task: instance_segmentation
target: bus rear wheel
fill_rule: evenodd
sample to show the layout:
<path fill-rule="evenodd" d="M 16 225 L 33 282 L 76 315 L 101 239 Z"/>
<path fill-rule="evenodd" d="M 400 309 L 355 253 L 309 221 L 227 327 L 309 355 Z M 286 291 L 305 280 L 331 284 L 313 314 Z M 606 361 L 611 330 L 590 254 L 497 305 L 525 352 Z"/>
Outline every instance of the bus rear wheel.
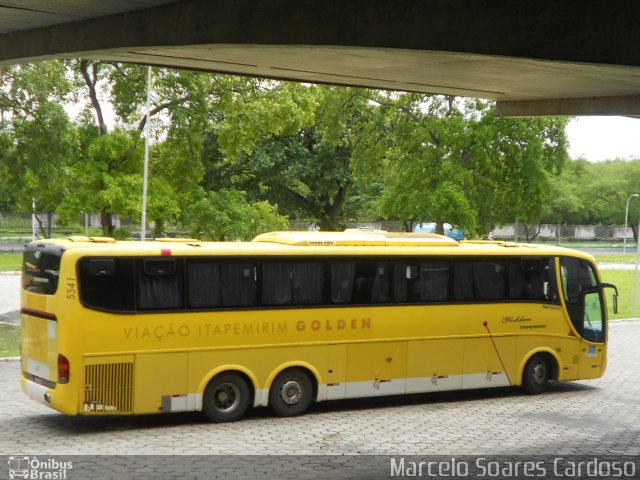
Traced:
<path fill-rule="evenodd" d="M 205 391 L 203 399 L 203 410 L 208 419 L 214 422 L 231 422 L 240 419 L 244 414 L 248 408 L 250 401 L 250 391 L 246 381 L 243 377 L 237 374 L 230 373 L 217 376 L 210 382 Z"/>
<path fill-rule="evenodd" d="M 313 384 L 308 374 L 303 369 L 293 368 L 282 372 L 277 376 L 273 383 L 269 392 L 269 405 L 275 414 L 282 417 L 288 417 L 300 415 L 306 411 L 313 399 Z"/>
<path fill-rule="evenodd" d="M 527 362 L 523 374 L 523 380 L 522 385 L 525 392 L 531 394 L 539 394 L 545 391 L 547 388 L 550 376 L 550 366 L 545 354 L 536 354 Z"/>

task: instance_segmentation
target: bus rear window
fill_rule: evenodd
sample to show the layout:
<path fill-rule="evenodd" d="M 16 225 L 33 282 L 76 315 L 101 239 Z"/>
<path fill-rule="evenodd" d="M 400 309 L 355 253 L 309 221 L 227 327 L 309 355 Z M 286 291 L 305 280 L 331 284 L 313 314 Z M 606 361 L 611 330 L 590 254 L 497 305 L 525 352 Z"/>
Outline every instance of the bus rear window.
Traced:
<path fill-rule="evenodd" d="M 30 292 L 48 295 L 54 295 L 57 289 L 60 269 L 61 251 L 49 251 L 37 248 L 31 250 L 28 246 L 23 255 L 22 288 Z"/>

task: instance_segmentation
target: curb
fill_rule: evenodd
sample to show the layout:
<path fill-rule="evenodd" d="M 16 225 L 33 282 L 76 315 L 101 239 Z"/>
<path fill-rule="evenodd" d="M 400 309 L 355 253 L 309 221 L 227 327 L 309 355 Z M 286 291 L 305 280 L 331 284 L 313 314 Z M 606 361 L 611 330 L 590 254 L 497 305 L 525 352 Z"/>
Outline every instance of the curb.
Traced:
<path fill-rule="evenodd" d="M 20 357 L 0 357 L 0 363 L 3 362 L 16 362 L 20 361 Z"/>

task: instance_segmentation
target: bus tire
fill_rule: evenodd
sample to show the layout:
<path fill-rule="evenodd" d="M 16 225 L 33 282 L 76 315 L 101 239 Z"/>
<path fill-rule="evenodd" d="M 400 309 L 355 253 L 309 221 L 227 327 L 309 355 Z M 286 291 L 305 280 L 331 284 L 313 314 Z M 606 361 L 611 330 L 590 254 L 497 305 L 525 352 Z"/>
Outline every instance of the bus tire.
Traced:
<path fill-rule="evenodd" d="M 232 373 L 227 373 L 216 376 L 208 385 L 205 391 L 203 399 L 203 411 L 209 420 L 219 423 L 236 421 L 244 415 L 249 406 L 250 400 L 250 391 L 246 381 L 242 376 Z"/>
<path fill-rule="evenodd" d="M 272 385 L 269 392 L 269 404 L 273 412 L 280 417 L 289 417 L 301 415 L 307 410 L 313 399 L 313 384 L 307 372 L 298 368 L 291 368 L 282 372 L 277 376 Z"/>
<path fill-rule="evenodd" d="M 547 388 L 550 377 L 551 367 L 546 355 L 541 353 L 538 353 L 531 357 L 524 368 L 522 386 L 525 392 L 529 394 L 539 394 L 544 392 Z"/>

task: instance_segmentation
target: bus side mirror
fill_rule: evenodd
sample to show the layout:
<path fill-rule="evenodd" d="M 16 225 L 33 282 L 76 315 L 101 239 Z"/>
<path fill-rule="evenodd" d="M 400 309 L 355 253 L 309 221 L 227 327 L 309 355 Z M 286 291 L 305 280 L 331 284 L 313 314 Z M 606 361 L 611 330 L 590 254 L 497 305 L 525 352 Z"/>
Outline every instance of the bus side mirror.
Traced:
<path fill-rule="evenodd" d="M 610 288 L 614 289 L 613 300 L 613 310 L 614 314 L 618 314 L 618 290 L 616 286 L 612 284 L 608 283 L 601 283 L 600 286 L 603 290 L 606 288 Z"/>

